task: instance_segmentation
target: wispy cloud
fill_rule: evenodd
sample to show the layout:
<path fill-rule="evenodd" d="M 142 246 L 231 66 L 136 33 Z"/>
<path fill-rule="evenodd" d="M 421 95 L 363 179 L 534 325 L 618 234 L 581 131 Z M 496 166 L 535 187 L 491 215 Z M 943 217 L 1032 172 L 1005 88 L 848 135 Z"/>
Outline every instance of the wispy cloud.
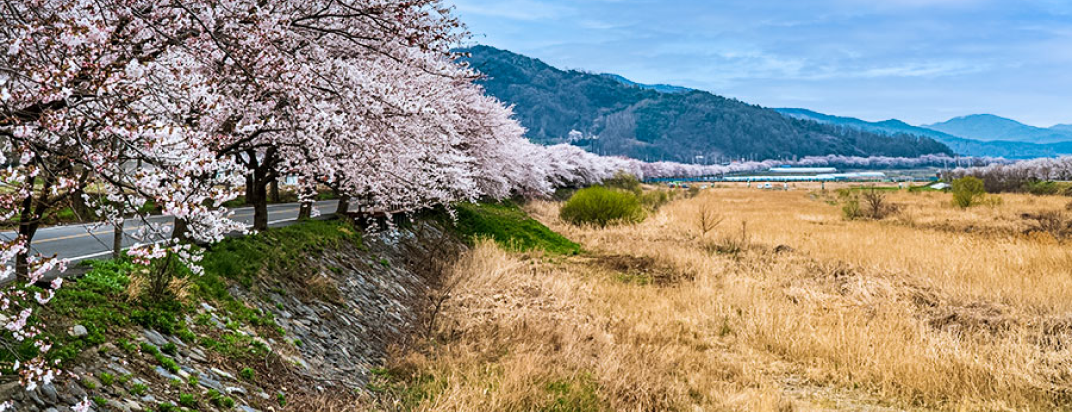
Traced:
<path fill-rule="evenodd" d="M 565 5 L 552 2 L 546 2 L 534 0 L 457 0 L 453 2 L 462 16 L 479 16 L 528 21 L 562 18 L 573 13 L 573 9 Z"/>
<path fill-rule="evenodd" d="M 1072 61 L 1072 2 L 1062 0 L 767 0 L 455 0 L 460 14 L 481 42 L 538 57 L 556 66 L 617 73 L 647 83 L 676 83 L 726 94 L 754 103 L 777 106 L 814 102 L 817 108 L 847 115 L 898 117 L 915 123 L 937 122 L 952 111 L 992 112 L 1039 124 L 1072 122 L 1072 73 L 1067 68 Z"/>

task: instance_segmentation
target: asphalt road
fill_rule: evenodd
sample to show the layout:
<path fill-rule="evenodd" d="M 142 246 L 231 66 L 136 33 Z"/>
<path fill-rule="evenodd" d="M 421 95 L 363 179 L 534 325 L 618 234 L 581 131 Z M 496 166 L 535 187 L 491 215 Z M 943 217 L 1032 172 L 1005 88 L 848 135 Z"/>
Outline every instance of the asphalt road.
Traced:
<path fill-rule="evenodd" d="M 44 256 L 56 256 L 62 259 L 66 259 L 72 264 L 82 260 L 103 257 L 111 254 L 114 236 L 114 227 L 106 224 L 83 224 L 48 227 L 39 229 L 32 242 L 33 251 Z M 270 226 L 284 226 L 297 220 L 299 203 L 268 205 Z M 138 243 L 145 244 L 161 240 L 157 238 L 140 239 L 135 237 L 145 223 L 139 220 L 128 220 L 124 226 L 123 248 L 128 248 Z M 235 208 L 232 219 L 245 223 L 252 224 L 254 213 L 253 208 Z M 333 200 L 318 202 L 314 205 L 322 215 L 332 215 L 336 210 L 339 201 Z M 147 221 L 153 225 L 173 225 L 173 218 L 168 216 L 152 216 Z M 17 236 L 16 231 L 0 232 L 0 238 L 11 240 Z"/>

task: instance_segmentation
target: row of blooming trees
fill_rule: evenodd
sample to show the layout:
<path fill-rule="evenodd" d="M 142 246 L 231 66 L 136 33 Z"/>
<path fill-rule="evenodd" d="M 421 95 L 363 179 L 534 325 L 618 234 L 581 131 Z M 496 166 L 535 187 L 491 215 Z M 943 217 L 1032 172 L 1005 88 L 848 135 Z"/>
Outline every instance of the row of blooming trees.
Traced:
<path fill-rule="evenodd" d="M 1072 181 L 1072 157 L 1067 156 L 1056 158 L 1044 158 L 1028 160 L 1012 163 L 997 163 L 983 166 L 959 168 L 947 172 L 949 178 L 960 178 L 970 176 L 979 178 L 983 181 L 988 191 L 995 192 L 1023 190 L 1025 184 L 1032 182 L 1059 181 Z"/>
<path fill-rule="evenodd" d="M 527 142 L 510 111 L 472 82 L 477 74 L 455 61 L 449 50 L 463 34 L 459 24 L 437 0 L 25 0 L 0 2 L 0 160 L 7 168 L 0 173 L 0 219 L 18 222 L 18 238 L 0 243 L 0 277 L 18 279 L 0 292 L 0 313 L 7 336 L 36 344 L 41 355 L 0 366 L 17 372 L 28 390 L 58 373 L 44 361 L 49 345 L 38 338 L 43 328 L 30 320 L 35 306 L 46 304 L 61 283 L 58 279 L 36 294 L 31 287 L 50 271 L 62 268 L 62 261 L 32 255 L 29 245 L 45 217 L 68 204 L 82 204 L 106 221 L 117 225 L 132 218 L 144 218 L 146 202 L 159 206 L 159 212 L 175 217 L 181 237 L 210 243 L 244 227 L 229 219 L 222 204 L 245 191 L 255 210 L 254 229 L 267 229 L 267 186 L 281 176 L 298 176 L 302 200 L 307 202 L 319 184 L 331 185 L 347 200 L 372 209 L 407 211 L 458 201 L 549 193 L 557 180 L 587 184 L 599 178 L 592 174 L 578 179 L 568 170 L 549 166 L 555 155 Z M 130 252 L 141 264 L 167 255 L 195 265 L 197 256 L 175 242 L 137 247 Z M 141 236 L 166 234 L 172 229 L 143 220 Z"/>
<path fill-rule="evenodd" d="M 28 389 L 56 374 L 42 359 L 49 346 L 35 339 L 42 329 L 28 322 L 35 306 L 45 304 L 62 282 L 54 280 L 43 292 L 31 293 L 26 285 L 37 283 L 47 272 L 62 268 L 62 262 L 33 255 L 29 246 L 44 217 L 69 204 L 79 204 L 115 226 L 133 218 L 142 220 L 140 238 L 177 232 L 176 238 L 212 242 L 246 226 L 233 222 L 221 205 L 244 192 L 255 211 L 253 230 L 267 230 L 268 186 L 283 176 L 297 176 L 301 201 L 308 203 L 322 184 L 339 192 L 344 211 L 354 204 L 368 210 L 404 212 L 455 202 L 518 195 L 531 197 L 549 194 L 555 187 L 590 185 L 623 171 L 642 177 L 686 177 L 759 169 L 775 163 L 757 162 L 725 166 L 696 166 L 600 157 L 569 145 L 544 147 L 528 142 L 510 110 L 473 82 L 478 74 L 456 61 L 450 50 L 466 33 L 439 0 L 22 0 L 0 2 L 0 164 L 0 219 L 18 222 L 18 238 L 0 242 L 0 278 L 19 278 L 0 292 L 0 311 L 6 332 L 16 339 L 38 342 L 41 356 L 0 367 L 17 370 Z M 196 266 L 197 257 L 184 245 L 174 242 L 135 247 L 130 253 L 142 264 L 167 255 Z M 159 212 L 176 217 L 175 229 L 148 222 L 144 204 L 158 205 Z"/>

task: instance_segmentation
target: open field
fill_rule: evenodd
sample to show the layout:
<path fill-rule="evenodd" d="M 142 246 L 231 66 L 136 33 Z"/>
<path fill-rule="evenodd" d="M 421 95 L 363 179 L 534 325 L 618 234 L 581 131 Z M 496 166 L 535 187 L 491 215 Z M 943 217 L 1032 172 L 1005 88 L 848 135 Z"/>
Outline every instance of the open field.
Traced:
<path fill-rule="evenodd" d="M 400 409 L 457 411 L 856 410 L 1067 410 L 1072 398 L 1072 251 L 1059 231 L 1046 232 L 1021 215 L 1064 210 L 1069 198 L 1003 194 L 1002 202 L 963 210 L 951 207 L 949 194 L 895 192 L 888 197 L 900 210 L 882 221 L 845 221 L 832 193 L 723 188 L 671 203 L 638 224 L 601 229 L 572 227 L 557 219 L 558 203 L 530 203 L 529 214 L 585 248 L 578 257 L 506 252 L 490 242 L 481 243 L 453 269 L 454 287 L 430 340 L 416 350 L 400 353 L 385 374 Z M 715 211 L 723 221 L 715 230 L 702 236 L 696 222 L 702 208 Z"/>

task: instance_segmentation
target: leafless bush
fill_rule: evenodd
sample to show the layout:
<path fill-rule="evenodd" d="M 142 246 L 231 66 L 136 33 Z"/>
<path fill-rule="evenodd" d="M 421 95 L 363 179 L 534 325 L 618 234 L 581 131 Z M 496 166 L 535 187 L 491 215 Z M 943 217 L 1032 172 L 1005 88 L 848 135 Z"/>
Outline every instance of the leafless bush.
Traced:
<path fill-rule="evenodd" d="M 869 219 L 880 220 L 896 212 L 898 208 L 896 205 L 888 201 L 886 193 L 877 190 L 873 187 L 869 190 L 864 192 L 861 197 L 865 206 L 865 211 Z"/>
<path fill-rule="evenodd" d="M 725 218 L 706 202 L 702 202 L 696 210 L 695 222 L 696 226 L 700 233 L 701 237 L 706 238 L 707 234 L 712 231 L 720 225 Z"/>
<path fill-rule="evenodd" d="M 1060 210 L 1053 210 L 1051 211 L 1045 211 L 1037 213 L 1026 213 L 1021 215 L 1022 218 L 1030 222 L 1031 227 L 1027 232 L 1040 232 L 1047 233 L 1058 239 L 1063 239 L 1072 234 L 1072 220 L 1067 212 Z"/>
<path fill-rule="evenodd" d="M 731 255 L 737 257 L 751 246 L 751 239 L 748 232 L 747 225 L 747 221 L 742 221 L 741 226 L 741 231 L 737 234 L 724 236 L 715 241 L 708 241 L 703 243 L 703 249 L 709 253 L 715 253 Z"/>

